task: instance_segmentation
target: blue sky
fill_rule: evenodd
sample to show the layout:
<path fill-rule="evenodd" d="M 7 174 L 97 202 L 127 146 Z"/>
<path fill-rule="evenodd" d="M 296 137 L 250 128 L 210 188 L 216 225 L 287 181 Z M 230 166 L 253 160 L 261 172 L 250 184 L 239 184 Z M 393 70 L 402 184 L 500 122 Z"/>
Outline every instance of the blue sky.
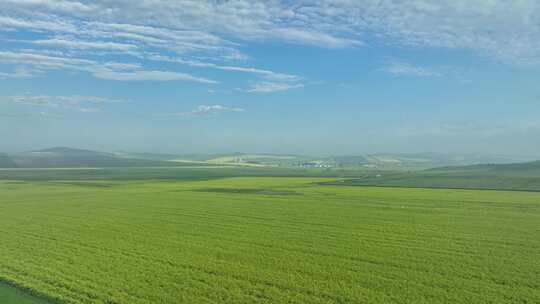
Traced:
<path fill-rule="evenodd" d="M 22 151 L 54 146 L 69 146 L 94 149 L 182 153 L 255 152 L 321 154 L 360 154 L 382 152 L 434 152 L 538 155 L 540 148 L 540 3 L 534 0 L 372 1 L 140 1 L 106 0 L 90 1 L 0 0 L 0 151 Z"/>

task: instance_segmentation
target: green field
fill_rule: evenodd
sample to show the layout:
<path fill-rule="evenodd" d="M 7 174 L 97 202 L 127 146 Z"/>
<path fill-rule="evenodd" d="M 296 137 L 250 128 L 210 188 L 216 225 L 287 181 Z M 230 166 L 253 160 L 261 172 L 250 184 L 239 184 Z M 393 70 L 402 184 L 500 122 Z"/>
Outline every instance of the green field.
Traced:
<path fill-rule="evenodd" d="M 365 172 L 356 170 L 336 169 L 331 170 L 323 169 L 302 169 L 280 168 L 250 167 L 200 167 L 192 166 L 190 167 L 159 167 L 115 168 L 66 168 L 44 169 L 0 169 L 0 180 L 40 181 L 85 180 L 134 181 L 139 180 L 204 180 L 229 177 L 332 177 L 351 178 L 366 174 Z"/>
<path fill-rule="evenodd" d="M 0 279 L 58 303 L 426 303 L 540 303 L 540 193 L 460 190 L 392 188 L 320 185 L 331 178 L 244 177 L 200 180 L 125 181 L 113 180 L 77 181 L 0 181 Z"/>
<path fill-rule="evenodd" d="M 358 177 L 334 183 L 335 184 L 366 186 L 407 187 L 432 188 L 478 189 L 532 191 L 540 191 L 540 161 L 535 162 L 511 164 L 487 165 L 481 165 L 458 167 L 451 167 L 417 171 L 382 171 L 374 173 L 364 172 L 363 174 L 359 172 Z"/>

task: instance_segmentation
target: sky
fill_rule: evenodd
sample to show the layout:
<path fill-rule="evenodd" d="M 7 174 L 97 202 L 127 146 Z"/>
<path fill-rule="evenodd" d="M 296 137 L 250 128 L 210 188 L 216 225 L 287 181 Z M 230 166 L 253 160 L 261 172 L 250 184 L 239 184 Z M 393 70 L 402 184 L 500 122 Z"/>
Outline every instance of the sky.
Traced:
<path fill-rule="evenodd" d="M 364 0 L 263 1 L 249 0 L 144 0 L 139 1 L 123 0 L 0 0 L 0 151 L 12 152 L 64 146 L 99 150 L 166 153 L 222 153 L 239 151 L 253 153 L 342 154 L 440 152 L 540 156 L 540 1 L 534 0 Z"/>

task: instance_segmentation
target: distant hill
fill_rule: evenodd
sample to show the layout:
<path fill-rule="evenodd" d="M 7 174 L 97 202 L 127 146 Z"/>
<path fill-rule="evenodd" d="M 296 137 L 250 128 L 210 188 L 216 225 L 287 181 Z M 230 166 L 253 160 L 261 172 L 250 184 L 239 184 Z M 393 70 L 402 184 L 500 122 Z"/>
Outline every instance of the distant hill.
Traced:
<path fill-rule="evenodd" d="M 148 153 L 140 153 L 120 152 L 116 152 L 115 151 L 114 156 L 123 158 L 138 159 L 152 160 L 171 161 L 179 158 L 179 156 L 174 154 L 170 154 Z"/>
<path fill-rule="evenodd" d="M 186 164 L 159 160 L 131 158 L 120 157 L 112 153 L 101 152 L 88 150 L 63 147 L 56 147 L 54 148 L 46 149 L 15 154 L 9 156 L 16 167 L 23 168 L 51 168 L 74 167 L 153 167 L 176 166 L 181 166 Z M 1 161 L 0 166 L 7 167 Z"/>
<path fill-rule="evenodd" d="M 426 153 L 386 153 L 362 155 L 313 156 L 305 155 L 283 154 L 258 154 L 238 153 L 226 154 L 196 154 L 180 156 L 177 159 L 224 164 L 252 164 L 268 166 L 291 167 L 303 167 L 367 169 L 400 170 L 421 170 L 431 168 L 449 166 L 461 166 L 488 163 L 500 164 L 503 163 L 512 163 L 528 161 L 533 159 L 520 157 L 489 155 L 462 154 Z"/>
<path fill-rule="evenodd" d="M 47 149 L 6 155 L 0 153 L 0 168 L 20 167 L 26 168 L 69 167 L 137 167 L 190 166 L 213 166 L 220 165 L 243 166 L 260 166 L 294 168 L 304 168 L 388 170 L 396 171 L 421 170 L 432 168 L 439 170 L 452 167 L 447 170 L 491 170 L 491 165 L 481 165 L 463 168 L 460 167 L 487 163 L 492 164 L 515 163 L 530 160 L 517 157 L 499 156 L 487 156 L 467 154 L 420 153 L 406 154 L 396 154 L 386 153 L 362 155 L 315 156 L 287 154 L 252 154 L 239 152 L 219 154 L 191 154 L 185 155 L 150 153 L 116 152 L 112 153 L 64 147 L 55 147 Z M 515 164 L 508 167 L 496 167 L 502 170 L 511 170 Z"/>
<path fill-rule="evenodd" d="M 484 164 L 464 166 L 454 166 L 434 168 L 430 169 L 430 171 L 439 172 L 470 172 L 474 171 L 481 172 L 497 172 L 509 174 L 510 173 L 522 174 L 528 172 L 540 171 L 540 161 L 534 161 L 530 162 L 519 163 L 499 164 Z"/>
<path fill-rule="evenodd" d="M 370 164 L 379 168 L 390 169 L 403 169 L 407 170 L 416 169 L 424 169 L 448 166 L 465 166 L 470 165 L 491 163 L 496 164 L 523 162 L 533 160 L 529 158 L 511 156 L 497 155 L 460 154 L 444 153 L 404 153 L 390 154 L 386 154 L 372 154 L 367 156 Z"/>
<path fill-rule="evenodd" d="M 17 166 L 15 162 L 6 154 L 4 154 L 0 153 L 0 168 L 16 168 Z"/>
<path fill-rule="evenodd" d="M 222 164 L 245 165 L 277 166 L 286 167 L 293 167 L 306 161 L 313 159 L 312 157 L 296 155 L 274 154 L 252 154 L 236 152 L 235 153 L 225 154 L 192 154 L 179 156 L 177 160 L 201 161 L 213 164 Z"/>
<path fill-rule="evenodd" d="M 365 166 L 370 164 L 370 160 L 369 157 L 365 156 L 334 156 L 336 157 L 331 157 L 327 160 L 335 166 L 340 167 L 358 167 Z"/>
<path fill-rule="evenodd" d="M 363 177 L 342 181 L 336 184 L 345 185 L 380 186 L 411 187 L 436 188 L 490 189 L 503 190 L 540 191 L 540 160 L 531 162 L 508 164 L 486 164 L 466 166 L 446 167 L 437 168 L 418 171 L 400 172 L 398 171 L 382 173 L 366 174 Z"/>

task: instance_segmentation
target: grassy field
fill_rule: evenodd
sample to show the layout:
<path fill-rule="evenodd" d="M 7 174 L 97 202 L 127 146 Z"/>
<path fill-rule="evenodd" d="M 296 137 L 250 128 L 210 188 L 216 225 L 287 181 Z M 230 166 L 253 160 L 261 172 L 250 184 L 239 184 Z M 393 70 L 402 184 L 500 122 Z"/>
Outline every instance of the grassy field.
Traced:
<path fill-rule="evenodd" d="M 249 177 L 205 180 L 147 181 L 0 181 L 0 279 L 60 303 L 409 303 L 540 303 L 540 193 L 520 192 L 392 188 L 319 185 L 330 180 L 322 178 Z"/>
<path fill-rule="evenodd" d="M 229 177 L 331 177 L 352 178 L 364 175 L 364 171 L 341 169 L 302 169 L 280 168 L 250 167 L 207 167 L 187 166 L 185 167 L 146 167 L 142 168 L 138 167 L 134 168 L 71 168 L 39 169 L 0 169 L 0 180 L 41 181 L 68 180 L 107 180 L 112 181 L 116 180 L 125 181 L 148 180 L 205 180 Z"/>
<path fill-rule="evenodd" d="M 335 185 L 364 186 L 404 187 L 428 188 L 508 190 L 527 191 L 540 191 L 540 162 L 531 163 L 502 165 L 488 165 L 464 167 L 444 168 L 433 170 L 411 171 L 392 171 L 359 169 L 291 168 L 249 167 L 235 167 L 231 166 L 211 167 L 186 166 L 173 167 L 95 168 L 48 168 L 38 169 L 8 168 L 0 169 L 0 180 L 37 181 L 60 181 L 65 180 L 92 181 L 96 180 L 111 181 L 140 181 L 151 180 L 172 181 L 209 180 L 218 178 L 237 177 L 321 177 L 334 178 L 328 182 Z"/>
<path fill-rule="evenodd" d="M 530 163 L 487 165 L 477 165 L 473 166 L 441 168 L 428 170 L 403 172 L 397 171 L 376 172 L 372 173 L 368 172 L 359 177 L 341 181 L 335 184 L 366 186 L 409 187 L 432 188 L 481 189 L 504 190 L 531 191 L 540 191 L 540 162 L 528 162 Z"/>

